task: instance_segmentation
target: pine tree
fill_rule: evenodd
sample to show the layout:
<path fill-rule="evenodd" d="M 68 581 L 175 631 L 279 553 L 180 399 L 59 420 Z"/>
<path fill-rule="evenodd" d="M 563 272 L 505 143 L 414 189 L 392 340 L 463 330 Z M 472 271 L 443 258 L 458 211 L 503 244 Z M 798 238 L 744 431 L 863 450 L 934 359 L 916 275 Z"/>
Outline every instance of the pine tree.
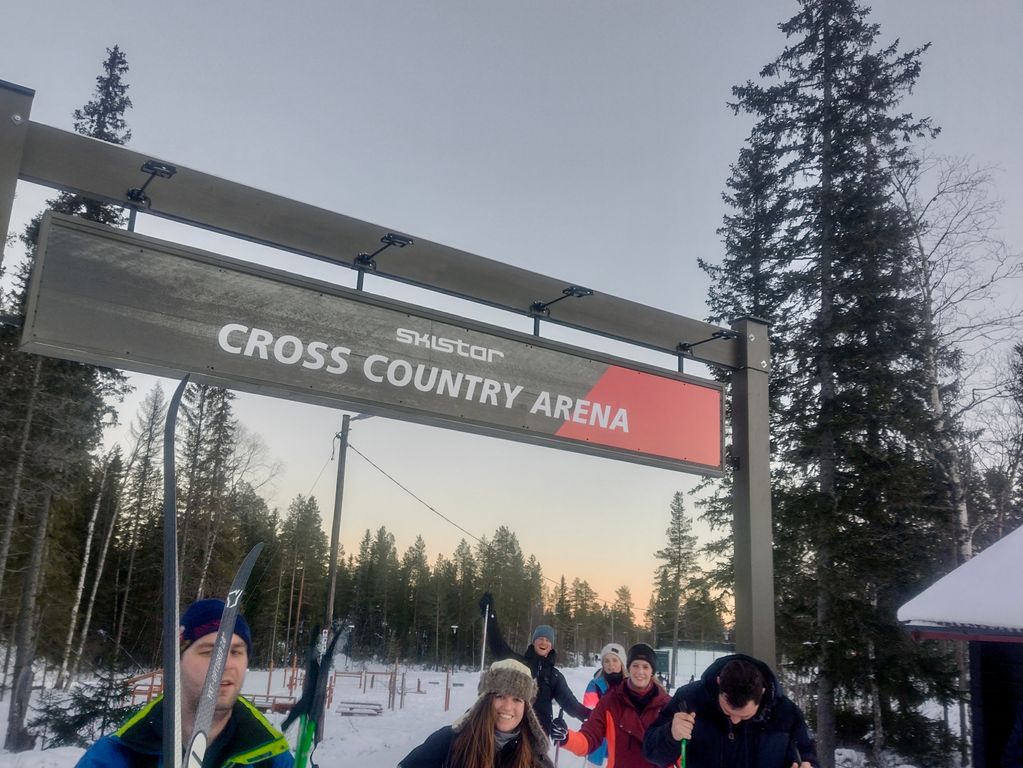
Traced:
<path fill-rule="evenodd" d="M 366 652 L 370 645 L 372 614 L 370 608 L 370 597 L 373 565 L 371 552 L 372 542 L 370 531 L 366 529 L 360 542 L 358 551 L 353 560 L 352 595 L 350 600 L 352 608 L 349 618 L 354 627 L 349 642 L 352 651 L 361 654 Z"/>
<path fill-rule="evenodd" d="M 482 623 L 477 601 L 481 590 L 478 578 L 478 565 L 468 543 L 463 538 L 456 547 L 453 557 L 457 583 L 457 597 L 458 613 L 456 623 L 460 627 L 455 640 L 455 661 L 473 659 L 482 633 Z"/>
<path fill-rule="evenodd" d="M 609 639 L 628 647 L 635 643 L 635 619 L 633 609 L 633 600 L 631 592 L 628 586 L 622 585 L 615 590 L 616 599 L 611 607 L 611 633 Z"/>
<path fill-rule="evenodd" d="M 399 613 L 398 568 L 399 564 L 394 536 L 382 525 L 377 531 L 370 548 L 370 561 L 372 567 L 368 598 L 370 603 L 370 624 L 375 640 L 373 644 L 375 655 L 382 660 L 394 659 L 395 654 L 394 643 L 396 636 L 396 618 Z"/>
<path fill-rule="evenodd" d="M 760 72 L 764 82 L 734 87 L 735 110 L 753 115 L 756 121 L 733 185 L 735 215 L 726 221 L 729 266 L 714 275 L 719 312 L 743 306 L 747 291 L 772 325 L 775 450 L 784 470 L 774 476 L 777 575 L 781 650 L 800 668 L 816 672 L 816 728 L 822 765 L 832 768 L 835 742 L 837 694 L 867 701 L 892 723 L 896 695 L 908 702 L 920 688 L 921 671 L 897 633 L 894 610 L 917 583 L 942 529 L 928 506 L 930 473 L 914 447 L 930 425 L 923 404 L 919 307 L 912 289 L 910 228 L 892 198 L 892 172 L 913 162 L 908 142 L 934 133 L 929 123 L 896 109 L 917 78 L 924 47 L 902 53 L 896 45 L 878 46 L 879 28 L 867 21 L 867 11 L 853 0 L 802 0 L 797 15 L 779 27 L 789 40 L 783 53 Z M 875 719 L 874 750 L 883 749 L 885 722 Z M 755 194 L 737 194 L 754 189 L 761 180 L 771 189 Z"/>
<path fill-rule="evenodd" d="M 179 483 L 183 488 L 180 516 L 180 557 L 184 579 L 181 590 L 183 594 L 205 592 L 212 555 L 224 519 L 223 511 L 229 486 L 230 461 L 235 445 L 236 422 L 232 410 L 233 393 L 223 388 L 207 385 L 189 384 L 182 399 L 182 420 L 184 435 L 179 448 Z M 235 561 L 233 548 L 220 546 L 220 555 L 213 566 L 220 568 Z"/>
<path fill-rule="evenodd" d="M 68 692 L 46 692 L 43 696 L 30 725 L 44 734 L 43 748 L 47 749 L 64 746 L 87 747 L 121 723 L 131 711 L 131 704 L 124 704 L 129 695 L 126 679 L 107 672 L 99 675 L 95 681 L 85 684 L 77 684 Z"/>
<path fill-rule="evenodd" d="M 678 648 L 682 603 L 690 582 L 699 571 L 695 556 L 696 537 L 692 533 L 692 520 L 685 515 L 685 495 L 681 492 L 675 492 L 670 507 L 671 518 L 666 534 L 667 545 L 655 553 L 655 557 L 664 562 L 660 573 L 661 580 L 658 586 L 659 599 L 666 601 L 670 600 L 670 617 L 672 629 L 672 649 Z M 677 654 L 672 653 L 673 660 L 669 678 L 673 683 L 675 679 L 675 658 Z"/>
<path fill-rule="evenodd" d="M 124 376 L 112 370 L 60 360 L 50 360 L 15 352 L 17 341 L 15 330 L 5 325 L 0 332 L 0 355 L 6 392 L 0 408 L 0 423 L 14 425 L 15 445 L 5 447 L 4 464 L 13 468 L 0 491 L 7 512 L 0 542 L 0 590 L 12 559 L 22 571 L 15 641 L 17 648 L 14 673 L 17 687 L 10 706 L 5 747 L 15 752 L 30 748 L 34 741 L 25 724 L 36 639 L 34 635 L 39 609 L 37 598 L 43 582 L 48 531 L 53 520 L 72 511 L 65 501 L 73 496 L 73 486 L 89 472 L 91 461 L 89 454 L 99 441 L 104 422 L 116 418 L 111 402 L 120 399 L 125 389 Z M 108 51 L 93 99 L 74 114 L 74 128 L 80 133 L 120 144 L 130 139 L 123 116 L 131 104 L 123 78 L 128 70 L 124 55 L 116 46 Z M 116 226 L 124 220 L 120 209 L 64 192 L 48 203 L 53 210 Z M 31 222 L 22 238 L 30 257 L 16 275 L 16 285 L 10 308 L 17 314 L 24 314 L 28 278 L 42 216 Z M 9 557 L 15 553 L 8 548 L 15 537 L 15 513 L 21 509 L 30 527 L 25 533 L 28 555 L 23 559 Z"/>
<path fill-rule="evenodd" d="M 430 597 L 430 570 L 427 559 L 425 542 L 421 536 L 417 535 L 415 542 L 407 549 L 402 558 L 398 576 L 401 598 L 395 622 L 397 637 L 406 639 L 401 650 L 403 657 L 422 662 L 427 655 L 429 647 L 429 634 L 425 629 L 430 623 L 427 608 Z"/>
<path fill-rule="evenodd" d="M 320 512 L 315 498 L 299 495 L 290 504 L 281 526 L 280 543 L 285 556 L 290 555 L 302 575 L 301 587 L 296 585 L 296 605 L 293 611 L 297 624 L 291 627 L 292 651 L 301 654 L 308 647 L 310 631 L 322 621 L 324 602 L 326 598 L 327 565 L 329 552 L 327 537 L 323 530 Z M 393 549 L 393 536 L 390 543 Z"/>
<path fill-rule="evenodd" d="M 123 593 L 119 595 L 119 608 L 114 633 L 114 663 L 117 663 L 124 636 L 125 621 L 136 612 L 128 610 L 136 577 L 136 560 L 147 566 L 139 569 L 138 573 L 152 576 L 145 579 L 141 590 L 136 590 L 135 599 L 137 605 L 150 605 L 159 602 L 162 586 L 154 576 L 160 572 L 159 565 L 162 561 L 162 551 L 156 552 L 161 537 L 163 464 L 161 455 L 166 404 L 162 388 L 157 384 L 146 396 L 131 428 L 134 461 L 128 475 L 120 514 L 117 524 L 120 528 L 118 553 L 127 560 L 123 577 L 119 578 Z"/>
<path fill-rule="evenodd" d="M 556 633 L 561 635 L 568 630 L 572 620 L 568 585 L 565 577 L 563 574 L 555 588 L 554 597 L 554 601 L 552 609 L 553 618 L 553 627 Z"/>

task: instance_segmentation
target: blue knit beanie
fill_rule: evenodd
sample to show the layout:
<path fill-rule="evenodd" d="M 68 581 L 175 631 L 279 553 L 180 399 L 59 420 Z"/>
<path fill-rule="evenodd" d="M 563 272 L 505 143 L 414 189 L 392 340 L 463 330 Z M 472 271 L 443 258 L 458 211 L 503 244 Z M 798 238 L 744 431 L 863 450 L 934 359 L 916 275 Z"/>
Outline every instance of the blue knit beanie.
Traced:
<path fill-rule="evenodd" d="M 553 647 L 555 640 L 555 630 L 550 625 L 538 625 L 532 634 L 531 643 L 541 637 L 547 638 Z"/>
<path fill-rule="evenodd" d="M 211 598 L 196 601 L 191 604 L 182 615 L 180 625 L 179 649 L 182 653 L 195 641 L 208 634 L 217 632 L 220 627 L 221 619 L 225 604 L 223 600 Z M 244 640 L 248 654 L 252 654 L 250 629 L 244 617 L 239 614 L 235 620 L 234 633 Z"/>

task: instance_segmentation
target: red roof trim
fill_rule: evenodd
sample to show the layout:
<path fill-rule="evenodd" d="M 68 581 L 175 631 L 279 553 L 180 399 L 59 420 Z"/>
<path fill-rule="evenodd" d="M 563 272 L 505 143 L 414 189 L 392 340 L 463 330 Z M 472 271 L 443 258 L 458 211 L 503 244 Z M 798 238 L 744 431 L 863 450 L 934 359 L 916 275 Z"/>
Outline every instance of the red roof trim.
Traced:
<path fill-rule="evenodd" d="M 975 642 L 1023 643 L 1023 635 L 1018 634 L 1008 635 L 991 634 L 974 629 L 963 628 L 958 630 L 933 628 L 921 629 L 913 628 L 909 630 L 915 640 L 963 640 Z"/>

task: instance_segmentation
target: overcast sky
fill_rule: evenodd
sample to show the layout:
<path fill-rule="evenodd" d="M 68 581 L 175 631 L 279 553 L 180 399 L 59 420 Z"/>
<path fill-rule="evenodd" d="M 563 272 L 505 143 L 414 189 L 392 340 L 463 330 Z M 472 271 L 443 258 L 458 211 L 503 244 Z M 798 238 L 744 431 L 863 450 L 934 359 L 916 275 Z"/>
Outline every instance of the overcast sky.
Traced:
<path fill-rule="evenodd" d="M 10 3 L 4 7 L 0 78 L 35 89 L 32 120 L 71 129 L 71 112 L 90 97 L 107 46 L 120 45 L 130 62 L 132 149 L 504 262 L 689 316 L 704 318 L 707 283 L 695 259 L 719 260 L 720 194 L 750 123 L 726 109 L 731 86 L 751 78 L 784 47 L 777 25 L 797 10 L 791 0 L 653 0 L 629 3 L 600 0 L 273 2 L 259 0 L 130 5 L 98 1 Z M 582 577 L 608 601 L 621 583 L 631 587 L 639 614 L 646 606 L 672 494 L 695 485 L 694 476 L 375 418 L 353 424 L 351 444 L 436 509 L 479 536 L 507 523 L 552 579 Z M 1023 4 L 1015 0 L 887 0 L 873 14 L 887 41 L 898 36 L 906 48 L 932 42 L 909 110 L 931 115 L 944 130 L 932 149 L 996 167 L 997 192 L 1005 201 L 1004 238 L 1023 247 L 1023 85 Z M 297 493 L 314 493 L 328 522 L 333 503 L 334 463 L 326 464 L 341 414 L 323 408 L 240 394 L 236 412 L 284 464 L 272 501 L 283 509 Z M 421 533 L 432 555 L 451 552 L 463 536 L 356 455 L 349 455 L 341 542 L 350 553 L 365 530 L 384 525 L 395 534 L 400 553 Z M 353 273 L 142 216 L 137 231 L 353 285 Z M 369 277 L 366 289 L 527 331 L 528 323 Z M 674 359 L 547 328 L 546 335 L 674 369 Z M 50 193 L 21 183 L 12 228 L 19 231 Z M 137 376 L 139 390 L 125 407 L 125 423 L 154 379 Z"/>

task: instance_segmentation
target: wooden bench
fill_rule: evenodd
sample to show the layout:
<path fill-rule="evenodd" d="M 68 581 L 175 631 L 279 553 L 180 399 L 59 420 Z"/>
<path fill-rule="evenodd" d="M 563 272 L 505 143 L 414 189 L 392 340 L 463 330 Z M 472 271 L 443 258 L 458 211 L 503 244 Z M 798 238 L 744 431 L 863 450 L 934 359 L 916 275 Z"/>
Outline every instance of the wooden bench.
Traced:
<path fill-rule="evenodd" d="M 383 714 L 383 704 L 368 702 L 338 701 L 335 712 L 343 716 L 377 716 Z"/>

